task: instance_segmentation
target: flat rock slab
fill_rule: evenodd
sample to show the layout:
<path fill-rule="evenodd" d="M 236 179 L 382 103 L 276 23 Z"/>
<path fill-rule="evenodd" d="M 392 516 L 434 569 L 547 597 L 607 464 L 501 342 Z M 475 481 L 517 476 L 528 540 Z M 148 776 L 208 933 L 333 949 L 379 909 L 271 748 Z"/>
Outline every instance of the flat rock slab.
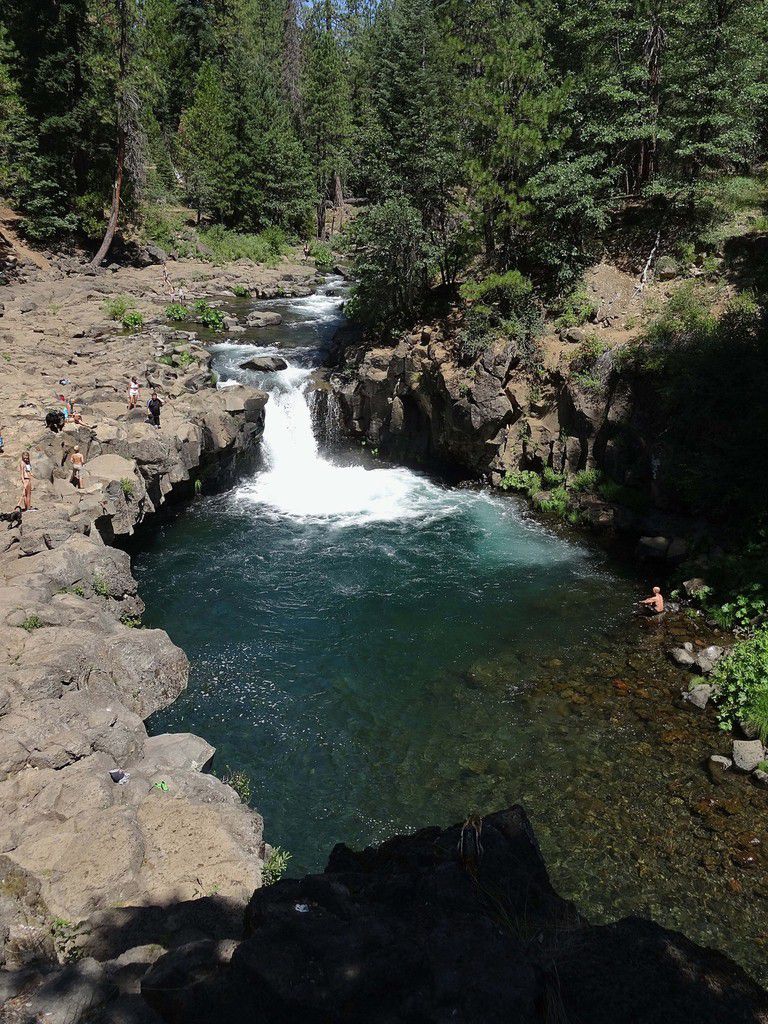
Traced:
<path fill-rule="evenodd" d="M 202 771 L 210 766 L 215 753 L 215 748 L 202 738 L 190 733 L 180 733 L 176 734 L 164 734 L 148 738 L 145 744 L 144 756 L 147 761 L 155 763 L 158 767 Z"/>

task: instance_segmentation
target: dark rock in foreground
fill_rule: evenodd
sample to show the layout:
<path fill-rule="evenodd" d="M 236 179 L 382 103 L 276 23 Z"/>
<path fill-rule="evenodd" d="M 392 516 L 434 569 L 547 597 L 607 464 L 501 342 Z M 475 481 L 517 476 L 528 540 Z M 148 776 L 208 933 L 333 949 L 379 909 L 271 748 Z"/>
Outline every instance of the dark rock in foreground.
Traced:
<path fill-rule="evenodd" d="M 167 1022 L 268 1022 L 272 1024 L 380 1024 L 572 1022 L 576 1024 L 675 1024 L 735 1024 L 768 1021 L 768 998 L 733 961 L 650 922 L 631 917 L 606 926 L 591 926 L 551 886 L 524 810 L 514 807 L 483 820 L 479 863 L 462 863 L 458 853 L 462 828 L 430 829 L 357 853 L 339 845 L 322 875 L 284 881 L 255 893 L 246 912 L 246 939 L 231 953 L 215 944 L 179 949 L 158 960 L 143 979 L 141 992 L 156 1012 Z"/>

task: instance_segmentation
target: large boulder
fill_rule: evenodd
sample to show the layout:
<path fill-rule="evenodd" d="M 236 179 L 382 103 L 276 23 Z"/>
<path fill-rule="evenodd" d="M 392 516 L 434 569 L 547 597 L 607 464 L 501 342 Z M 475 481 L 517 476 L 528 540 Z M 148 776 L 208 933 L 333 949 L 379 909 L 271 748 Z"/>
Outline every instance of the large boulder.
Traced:
<path fill-rule="evenodd" d="M 277 356 L 268 355 L 259 357 L 254 357 L 239 365 L 242 369 L 266 372 L 282 371 L 288 368 L 288 364 L 285 360 Z"/>
<path fill-rule="evenodd" d="M 168 1023 L 201 1024 L 268 1020 L 272 1024 L 398 1024 L 405 1021 L 433 1024 L 457 1021 L 467 1024 L 535 1024 L 547 1020 L 612 1024 L 635 1021 L 645 1024 L 722 1024 L 751 1024 L 768 1011 L 768 996 L 729 960 L 651 922 L 631 918 L 594 928 L 552 889 L 525 811 L 517 807 L 449 829 L 430 828 L 357 854 L 342 845 L 334 850 L 324 874 L 283 881 L 256 892 L 246 914 L 246 939 L 232 954 L 212 943 L 159 959 L 141 988 L 146 999 Z"/>

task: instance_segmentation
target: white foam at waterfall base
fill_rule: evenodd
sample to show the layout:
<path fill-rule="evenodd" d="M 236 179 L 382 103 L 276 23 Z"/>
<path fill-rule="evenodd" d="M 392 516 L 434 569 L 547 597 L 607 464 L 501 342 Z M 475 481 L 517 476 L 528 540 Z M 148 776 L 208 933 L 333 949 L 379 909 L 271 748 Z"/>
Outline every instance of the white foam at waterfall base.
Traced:
<path fill-rule="evenodd" d="M 450 515 L 456 506 L 456 495 L 405 469 L 367 469 L 361 466 L 346 467 L 336 465 L 319 454 L 311 413 L 305 390 L 308 371 L 290 367 L 270 391 L 263 446 L 267 467 L 239 489 L 238 500 L 253 502 L 278 515 L 303 520 L 321 520 L 341 526 Z"/>

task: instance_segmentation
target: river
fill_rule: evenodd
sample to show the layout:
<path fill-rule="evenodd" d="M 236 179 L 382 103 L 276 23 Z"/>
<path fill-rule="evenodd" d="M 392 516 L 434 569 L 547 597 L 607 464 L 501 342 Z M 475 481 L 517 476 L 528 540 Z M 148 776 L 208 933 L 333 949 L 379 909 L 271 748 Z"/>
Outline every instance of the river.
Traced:
<path fill-rule="evenodd" d="M 190 688 L 172 707 L 152 720 L 152 731 L 193 731 L 217 746 L 217 772 L 244 771 L 252 783 L 252 803 L 264 815 L 268 840 L 292 852 L 291 875 L 321 869 L 335 841 L 362 846 L 426 824 L 444 824 L 520 802 L 529 809 L 556 886 L 597 920 L 631 912 L 645 914 L 733 954 L 760 976 L 759 952 L 754 945 L 753 875 L 734 895 L 728 848 L 736 841 L 693 812 L 710 787 L 700 765 L 713 741 L 708 727 L 671 702 L 675 681 L 653 641 L 638 634 L 628 615 L 638 585 L 597 549 L 546 529 L 511 498 L 454 488 L 409 469 L 383 464 L 375 453 L 348 449 L 315 415 L 311 375 L 341 320 L 342 282 L 333 279 L 313 297 L 257 304 L 284 315 L 282 326 L 244 333 L 212 345 L 221 386 L 253 382 L 270 392 L 261 467 L 230 492 L 200 500 L 161 527 L 134 560 L 150 625 L 164 627 L 191 658 Z M 290 364 L 282 373 L 259 374 L 239 368 L 253 354 L 280 353 Z M 241 315 L 253 305 L 241 299 L 228 305 Z M 701 846 L 718 854 L 702 869 Z M 677 729 L 677 746 L 660 738 Z"/>

